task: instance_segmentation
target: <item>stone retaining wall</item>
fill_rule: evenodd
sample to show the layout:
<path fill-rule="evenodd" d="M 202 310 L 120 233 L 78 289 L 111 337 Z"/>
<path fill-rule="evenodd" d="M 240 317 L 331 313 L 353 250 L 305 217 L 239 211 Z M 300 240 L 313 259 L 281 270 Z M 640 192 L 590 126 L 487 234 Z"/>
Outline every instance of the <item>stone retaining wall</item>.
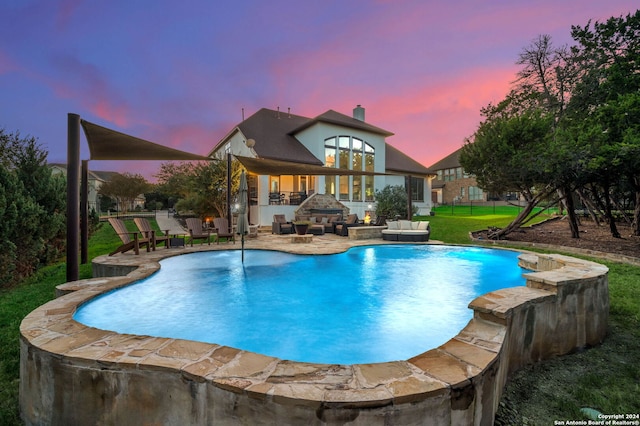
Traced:
<path fill-rule="evenodd" d="M 496 291 L 477 298 L 469 305 L 475 316 L 458 335 L 443 345 L 405 361 L 374 364 L 330 365 L 292 362 L 222 346 L 182 340 L 120 334 L 88 327 L 74 321 L 71 316 L 79 305 L 97 295 L 139 277 L 139 270 L 124 277 L 94 279 L 89 283 L 77 282 L 66 284 L 62 290 L 71 292 L 34 310 L 21 322 L 20 404 L 22 417 L 26 425 L 110 424 L 127 425 L 153 424 L 228 425 L 246 424 L 311 425 L 387 425 L 391 424 L 470 425 L 491 425 L 508 375 L 521 366 L 597 344 L 605 338 L 609 309 L 607 268 L 598 264 L 558 255 L 524 254 L 519 258 L 522 264 L 536 271 L 527 274 L 527 286 Z M 158 264 L 146 265 L 147 274 L 152 272 Z"/>

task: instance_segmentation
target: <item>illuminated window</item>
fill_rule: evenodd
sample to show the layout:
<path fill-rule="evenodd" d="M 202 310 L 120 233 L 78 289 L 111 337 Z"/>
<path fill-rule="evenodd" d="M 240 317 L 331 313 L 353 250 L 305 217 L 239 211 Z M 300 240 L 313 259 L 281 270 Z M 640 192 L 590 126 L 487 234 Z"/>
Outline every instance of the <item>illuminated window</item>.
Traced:
<path fill-rule="evenodd" d="M 332 137 L 325 140 L 325 166 L 327 167 L 336 168 L 336 138 Z M 336 195 L 336 191 L 335 176 L 325 176 L 325 194 Z"/>
<path fill-rule="evenodd" d="M 341 135 L 325 139 L 325 166 L 347 170 L 374 172 L 375 168 L 375 148 L 360 138 Z M 337 176 L 325 176 L 325 193 L 335 195 L 339 200 L 366 201 L 372 201 L 374 197 L 374 176 L 350 175 Z"/>

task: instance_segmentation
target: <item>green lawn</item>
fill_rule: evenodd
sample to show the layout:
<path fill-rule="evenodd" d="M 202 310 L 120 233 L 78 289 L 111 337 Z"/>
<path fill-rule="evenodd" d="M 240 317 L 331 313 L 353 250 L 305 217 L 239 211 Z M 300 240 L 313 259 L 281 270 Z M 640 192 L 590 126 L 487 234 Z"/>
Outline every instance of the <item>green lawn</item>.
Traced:
<path fill-rule="evenodd" d="M 640 309 L 640 267 L 605 262 L 609 269 L 611 313 L 610 320 L 610 334 L 604 344 L 586 351 L 537 364 L 522 370 L 513 377 L 506 390 L 499 417 L 506 424 L 552 425 L 554 420 L 577 420 L 584 419 L 579 410 L 583 407 L 591 407 L 608 414 L 640 412 Z M 13 289 L 0 291 L 0 425 L 19 425 L 18 398 L 19 372 L 19 323 L 29 312 L 53 298 L 55 293 L 55 286 L 66 281 L 65 263 L 60 263 L 40 270 L 37 275 Z M 507 207 L 497 209 L 473 207 L 473 213 L 457 206 L 451 215 L 451 207 L 438 208 L 435 215 L 426 218 L 431 221 L 433 239 L 456 244 L 469 244 L 469 231 L 485 229 L 489 226 L 504 227 L 517 212 L 517 208 Z M 89 248 L 89 259 L 109 252 L 120 244 L 116 234 L 109 225 L 101 227 L 91 238 Z M 80 265 L 80 278 L 91 277 L 91 265 Z"/>

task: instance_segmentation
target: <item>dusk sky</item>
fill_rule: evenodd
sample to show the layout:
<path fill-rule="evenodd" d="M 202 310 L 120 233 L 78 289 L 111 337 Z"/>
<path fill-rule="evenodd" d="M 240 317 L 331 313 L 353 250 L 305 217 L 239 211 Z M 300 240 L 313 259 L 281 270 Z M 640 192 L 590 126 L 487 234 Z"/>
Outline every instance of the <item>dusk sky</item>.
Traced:
<path fill-rule="evenodd" d="M 88 121 L 157 143 L 204 155 L 241 120 L 243 107 L 246 118 L 263 107 L 313 117 L 332 109 L 350 116 L 357 103 L 366 108 L 366 121 L 396 134 L 386 141 L 428 167 L 462 146 L 481 121 L 480 108 L 503 99 L 516 75 L 518 54 L 541 34 L 550 34 L 554 45 L 574 44 L 570 36 L 571 26 L 623 16 L 638 10 L 638 0 L 517 0 L 395 1 L 391 0 L 259 1 L 156 0 L 100 1 L 64 0 L 3 0 L 0 4 L 0 129 L 36 137 L 49 153 L 49 162 L 66 162 L 67 113 L 76 113 Z M 151 179 L 159 163 L 146 163 L 91 161 L 90 169 L 139 172 Z M 83 133 L 81 159 L 90 158 Z"/>

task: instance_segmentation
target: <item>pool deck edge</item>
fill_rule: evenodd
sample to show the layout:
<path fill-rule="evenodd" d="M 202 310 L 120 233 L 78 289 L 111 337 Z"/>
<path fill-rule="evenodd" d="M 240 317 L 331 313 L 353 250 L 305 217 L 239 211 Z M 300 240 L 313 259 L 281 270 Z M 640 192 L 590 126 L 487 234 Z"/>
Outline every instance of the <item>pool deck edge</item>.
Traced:
<path fill-rule="evenodd" d="M 94 260 L 94 265 L 105 265 L 104 271 L 128 271 L 125 276 L 97 277 L 58 286 L 59 297 L 31 312 L 21 323 L 21 364 L 20 405 L 25 424 L 39 424 L 44 418 L 53 419 L 52 424 L 91 423 L 103 418 L 120 419 L 127 414 L 136 423 L 147 423 L 170 418 L 185 420 L 192 424 L 234 424 L 240 418 L 247 422 L 289 424 L 338 424 L 347 417 L 355 424 L 382 424 L 390 419 L 397 423 L 408 423 L 428 416 L 435 424 L 484 424 L 492 420 L 508 375 L 525 365 L 599 343 L 606 334 L 608 315 L 608 293 L 607 268 L 602 265 L 565 256 L 527 253 L 520 256 L 520 262 L 536 272 L 527 274 L 527 287 L 500 290 L 480 296 L 469 304 L 475 316 L 460 333 L 441 346 L 407 360 L 374 364 L 336 365 L 292 362 L 223 346 L 192 341 L 120 334 L 88 327 L 73 320 L 72 316 L 79 305 L 106 291 L 126 285 L 157 270 L 161 258 L 198 251 L 239 249 L 239 243 L 157 250 L 140 256 L 131 255 L 103 256 Z M 374 244 L 378 242 L 350 240 L 331 236 L 315 248 L 293 243 L 290 252 L 306 251 L 310 254 L 338 253 L 354 246 Z M 262 236 L 246 244 L 246 249 L 280 249 L 279 239 Z M 98 383 L 99 395 L 84 389 L 85 383 Z M 75 410 L 63 410 L 63 401 L 74 401 Z"/>

